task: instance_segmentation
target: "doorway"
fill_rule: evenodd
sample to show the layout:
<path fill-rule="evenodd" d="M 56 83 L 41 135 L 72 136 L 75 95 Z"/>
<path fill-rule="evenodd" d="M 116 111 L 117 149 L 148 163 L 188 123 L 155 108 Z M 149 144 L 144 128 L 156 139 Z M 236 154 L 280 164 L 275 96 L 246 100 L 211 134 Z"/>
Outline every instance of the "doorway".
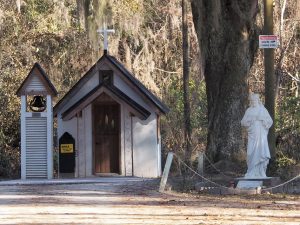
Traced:
<path fill-rule="evenodd" d="M 115 102 L 106 102 L 104 103 L 98 103 L 94 105 L 94 174 L 105 173 L 120 173 L 120 105 Z"/>

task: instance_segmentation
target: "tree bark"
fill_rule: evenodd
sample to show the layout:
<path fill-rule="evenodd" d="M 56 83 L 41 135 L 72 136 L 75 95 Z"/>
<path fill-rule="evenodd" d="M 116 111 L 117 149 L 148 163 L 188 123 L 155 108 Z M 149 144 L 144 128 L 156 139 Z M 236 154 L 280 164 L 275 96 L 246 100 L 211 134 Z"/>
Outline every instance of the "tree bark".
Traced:
<path fill-rule="evenodd" d="M 214 161 L 222 159 L 227 159 L 232 160 L 237 159 L 239 153 L 244 147 L 240 122 L 247 106 L 248 89 L 247 82 L 249 71 L 252 65 L 255 53 L 257 49 L 257 30 L 255 24 L 255 19 L 257 12 L 257 0 L 192 0 L 192 9 L 194 24 L 197 34 L 200 49 L 201 49 L 206 85 L 206 89 L 208 105 L 208 125 L 207 152 Z"/>
<path fill-rule="evenodd" d="M 190 115 L 189 92 L 190 94 L 189 87 L 189 50 L 188 33 L 187 12 L 187 0 L 182 0 L 182 36 L 183 66 L 183 89 L 184 111 L 184 135 L 186 163 L 190 164 L 191 160 L 191 128 Z"/>
<path fill-rule="evenodd" d="M 88 30 L 88 22 L 89 10 L 90 0 L 76 0 L 77 4 L 77 8 L 78 22 L 80 29 Z"/>

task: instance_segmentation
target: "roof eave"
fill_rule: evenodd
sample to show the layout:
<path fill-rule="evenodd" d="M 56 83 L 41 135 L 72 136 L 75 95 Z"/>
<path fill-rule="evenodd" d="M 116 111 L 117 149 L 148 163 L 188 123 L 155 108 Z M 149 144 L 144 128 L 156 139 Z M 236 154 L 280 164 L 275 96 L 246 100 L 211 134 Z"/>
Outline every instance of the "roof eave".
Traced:
<path fill-rule="evenodd" d="M 59 100 L 53 108 L 53 114 L 55 117 L 62 106 L 64 102 L 70 95 L 71 98 L 74 91 L 77 88 L 82 81 L 83 80 L 88 76 L 88 74 L 92 73 L 92 71 L 96 68 L 98 63 L 103 60 L 103 59 L 105 55 L 103 55 L 87 72 L 83 75 L 69 91 Z"/>
<path fill-rule="evenodd" d="M 37 68 L 42 75 L 43 79 L 45 79 L 45 80 L 48 85 L 50 92 L 51 96 L 57 96 L 58 93 L 56 89 L 49 79 L 48 76 L 41 66 L 36 62 L 33 66 L 25 79 L 20 86 L 16 92 L 16 95 L 20 97 L 22 95 L 21 93 L 23 89 L 24 86 L 32 73 L 35 68 Z"/>
<path fill-rule="evenodd" d="M 146 109 L 130 98 L 124 93 L 120 90 L 114 86 L 107 85 L 103 84 L 100 84 L 97 86 L 87 94 L 74 104 L 67 109 L 67 110 L 62 113 L 62 119 L 67 118 L 67 120 L 72 118 L 74 113 L 74 110 L 86 101 L 102 87 L 106 88 L 120 99 L 126 103 L 135 110 L 138 114 L 140 119 L 145 120 L 152 114 Z M 89 100 L 93 102 L 94 97 L 92 100 Z M 55 117 L 58 114 L 56 113 Z M 89 103 L 86 104 L 90 104 L 90 102 Z M 71 116 L 69 115 L 72 114 Z"/>
<path fill-rule="evenodd" d="M 168 113 L 170 110 L 167 106 L 154 95 L 139 81 L 124 67 L 123 66 L 121 67 L 119 62 L 111 56 L 107 54 L 108 55 L 104 55 L 117 69 L 129 79 L 141 92 L 146 95 L 147 98 L 164 114 Z M 116 60 L 117 62 L 114 61 Z"/>

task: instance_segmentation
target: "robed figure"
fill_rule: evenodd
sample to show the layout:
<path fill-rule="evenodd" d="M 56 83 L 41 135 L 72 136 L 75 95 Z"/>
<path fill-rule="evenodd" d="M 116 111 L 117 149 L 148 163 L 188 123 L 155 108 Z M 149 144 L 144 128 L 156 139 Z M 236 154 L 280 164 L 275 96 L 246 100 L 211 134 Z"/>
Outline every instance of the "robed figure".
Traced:
<path fill-rule="evenodd" d="M 263 105 L 260 100 L 258 94 L 250 94 L 250 107 L 246 111 L 241 123 L 247 130 L 248 134 L 247 155 L 247 165 L 248 167 L 246 175 L 245 173 L 245 178 L 261 178 L 266 177 L 266 171 L 269 160 L 271 158 L 267 139 L 269 128 L 272 126 L 273 122 L 267 110 Z"/>

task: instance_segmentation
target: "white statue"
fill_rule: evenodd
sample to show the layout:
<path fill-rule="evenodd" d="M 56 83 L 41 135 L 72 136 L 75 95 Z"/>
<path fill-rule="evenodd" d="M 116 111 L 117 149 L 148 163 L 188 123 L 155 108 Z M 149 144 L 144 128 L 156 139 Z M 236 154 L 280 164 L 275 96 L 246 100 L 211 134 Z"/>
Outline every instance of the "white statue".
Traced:
<path fill-rule="evenodd" d="M 246 111 L 241 123 L 242 126 L 246 127 L 248 133 L 247 156 L 247 165 L 248 167 L 246 175 L 245 173 L 245 178 L 263 178 L 267 177 L 266 174 L 267 165 L 268 165 L 270 157 L 270 153 L 269 149 L 267 135 L 268 137 L 268 131 L 271 126 L 273 122 L 268 112 L 261 102 L 258 94 L 250 94 L 249 98 L 250 102 L 250 107 Z M 257 184 L 262 184 L 262 182 L 250 182 L 240 181 L 237 187 L 250 187 L 257 186 Z"/>

